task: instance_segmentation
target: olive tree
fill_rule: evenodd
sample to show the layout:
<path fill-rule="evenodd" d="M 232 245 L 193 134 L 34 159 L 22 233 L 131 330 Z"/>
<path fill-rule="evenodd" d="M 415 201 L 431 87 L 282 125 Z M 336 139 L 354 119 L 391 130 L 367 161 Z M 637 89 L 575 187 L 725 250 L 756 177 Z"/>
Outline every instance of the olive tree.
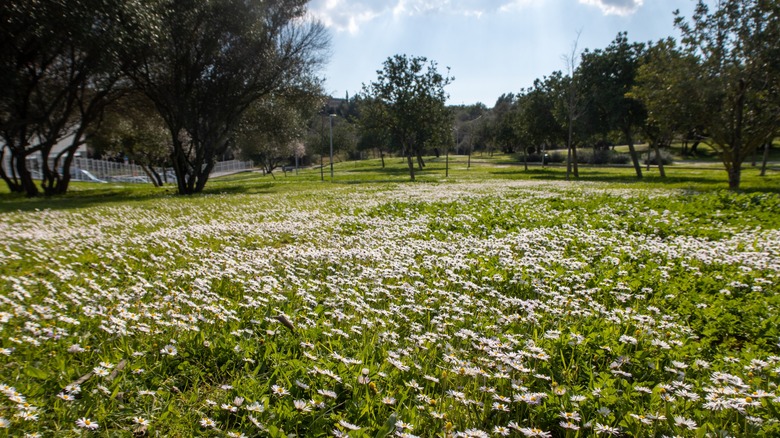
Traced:
<path fill-rule="evenodd" d="M 217 158 L 225 152 L 245 113 L 253 103 L 282 89 L 290 87 L 313 74 L 323 64 L 329 45 L 329 37 L 323 25 L 307 18 L 305 0 L 179 0 L 153 3 L 162 23 L 156 39 L 144 51 L 129 57 L 137 60 L 126 71 L 138 88 L 143 91 L 154 104 L 168 127 L 173 149 L 171 160 L 176 174 L 179 194 L 190 194 L 202 191 Z"/>
<path fill-rule="evenodd" d="M 128 49 L 154 32 L 154 17 L 140 2 L 120 0 L 51 0 L 47 1 L 7 0 L 0 4 L 0 133 L 0 176 L 12 191 L 36 197 L 40 192 L 27 166 L 33 157 L 41 162 L 41 187 L 46 195 L 65 193 L 70 181 L 69 168 L 77 150 L 85 141 L 85 135 L 90 125 L 98 121 L 105 106 L 120 95 L 121 78 L 120 65 L 128 59 L 118 56 L 119 51 Z M 122 24 L 128 22 L 138 23 L 131 31 Z"/>
<path fill-rule="evenodd" d="M 370 114 L 374 119 L 376 124 L 386 131 L 393 142 L 400 145 L 407 160 L 411 180 L 415 179 L 414 157 L 416 156 L 419 167 L 423 167 L 422 150 L 426 144 L 448 141 L 452 124 L 451 114 L 445 104 L 448 96 L 443 89 L 454 79 L 438 72 L 436 63 L 424 57 L 408 57 L 404 55 L 395 55 L 385 60 L 382 70 L 377 71 L 378 77 L 376 81 L 362 87 L 363 101 L 368 106 L 364 111 L 364 116 Z"/>

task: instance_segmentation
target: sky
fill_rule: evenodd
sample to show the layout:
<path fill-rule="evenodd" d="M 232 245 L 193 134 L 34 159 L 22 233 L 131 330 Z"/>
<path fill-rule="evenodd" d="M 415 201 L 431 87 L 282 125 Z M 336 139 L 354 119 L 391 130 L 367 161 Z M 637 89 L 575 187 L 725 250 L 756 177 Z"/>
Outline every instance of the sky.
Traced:
<path fill-rule="evenodd" d="M 448 66 L 454 81 L 445 89 L 449 94 L 448 104 L 454 105 L 482 103 L 491 108 L 501 94 L 519 91 L 532 85 L 534 80 L 558 70 L 566 71 L 565 57 L 570 55 L 576 41 L 578 55 L 584 49 L 605 48 L 622 31 L 626 31 L 630 41 L 648 42 L 671 36 L 677 38 L 680 34 L 675 28 L 673 11 L 679 9 L 683 16 L 690 17 L 695 3 L 691 0 L 311 0 L 308 11 L 329 29 L 332 40 L 330 61 L 324 70 L 326 92 L 335 97 L 352 96 L 361 90 L 363 85 L 375 80 L 383 62 L 393 55 L 423 56 L 437 63 L 439 72 L 445 73 Z"/>

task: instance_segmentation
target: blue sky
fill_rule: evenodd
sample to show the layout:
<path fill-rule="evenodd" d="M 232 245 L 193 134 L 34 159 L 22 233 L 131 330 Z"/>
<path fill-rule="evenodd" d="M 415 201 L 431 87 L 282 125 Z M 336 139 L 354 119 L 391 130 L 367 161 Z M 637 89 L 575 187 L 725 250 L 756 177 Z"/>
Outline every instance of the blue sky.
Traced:
<path fill-rule="evenodd" d="M 605 48 L 620 31 L 627 31 L 629 40 L 642 42 L 679 35 L 673 24 L 673 11 L 679 8 L 684 16 L 691 16 L 694 0 L 363 0 L 312 0 L 309 4 L 309 12 L 329 28 L 332 38 L 332 55 L 324 72 L 327 92 L 340 98 L 347 92 L 352 96 L 361 89 L 362 84 L 376 79 L 376 72 L 387 58 L 395 54 L 426 57 L 437 62 L 442 73 L 447 66 L 455 80 L 447 89 L 451 104 L 470 104 L 481 102 L 491 108 L 501 93 L 516 92 L 555 70 L 565 70 L 564 56 L 570 54 L 579 30 L 579 50 Z"/>

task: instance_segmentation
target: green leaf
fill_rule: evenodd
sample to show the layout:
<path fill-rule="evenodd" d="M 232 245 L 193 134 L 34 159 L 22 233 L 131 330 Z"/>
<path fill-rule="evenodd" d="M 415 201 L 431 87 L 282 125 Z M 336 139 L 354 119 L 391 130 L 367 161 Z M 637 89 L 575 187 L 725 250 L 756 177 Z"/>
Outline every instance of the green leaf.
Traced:
<path fill-rule="evenodd" d="M 32 366 L 28 366 L 26 367 L 25 368 L 25 374 L 28 376 L 38 379 L 44 380 L 48 378 L 48 374 L 44 371 L 38 368 Z"/>
<path fill-rule="evenodd" d="M 387 436 L 391 434 L 394 429 L 395 431 L 395 424 L 397 420 L 396 413 L 392 413 L 382 428 L 378 430 L 377 435 L 376 433 L 375 438 L 382 438 Z"/>

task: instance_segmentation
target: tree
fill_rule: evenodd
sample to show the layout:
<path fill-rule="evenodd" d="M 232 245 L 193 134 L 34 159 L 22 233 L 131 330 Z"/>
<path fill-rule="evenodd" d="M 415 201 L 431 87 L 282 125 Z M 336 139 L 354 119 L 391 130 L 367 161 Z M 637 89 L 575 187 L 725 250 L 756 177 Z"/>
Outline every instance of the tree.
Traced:
<path fill-rule="evenodd" d="M 634 144 L 634 130 L 642 125 L 646 114 L 642 103 L 627 95 L 635 83 L 636 74 L 641 62 L 641 58 L 644 51 L 644 45 L 639 43 L 629 43 L 625 32 L 620 32 L 605 50 L 598 49 L 592 52 L 584 51 L 579 68 L 584 89 L 586 90 L 589 110 L 594 113 L 589 122 L 598 124 L 604 136 L 611 130 L 620 131 L 627 142 L 631 158 L 637 177 L 641 178 L 642 174 L 638 156 Z"/>
<path fill-rule="evenodd" d="M 567 167 L 566 178 L 569 179 L 573 166 L 573 171 L 575 178 L 579 178 L 577 152 L 576 145 L 574 142 L 574 126 L 584 109 L 582 102 L 582 97 L 579 88 L 579 76 L 577 73 L 577 49 L 580 33 L 579 31 L 573 44 L 571 53 L 562 57 L 566 64 L 567 74 L 561 82 L 564 86 L 563 88 L 564 92 L 561 101 L 563 105 L 565 116 L 565 124 L 567 131 L 566 141 L 567 145 Z"/>
<path fill-rule="evenodd" d="M 739 190 L 742 162 L 760 146 L 771 140 L 777 133 L 780 117 L 780 5 L 777 1 L 755 0 L 723 0 L 718 2 L 712 12 L 704 2 L 700 0 L 689 23 L 678 12 L 675 23 L 683 35 L 682 42 L 688 53 L 701 59 L 696 74 L 703 91 L 709 114 L 706 123 L 712 146 L 718 151 L 728 173 L 730 190 Z"/>
<path fill-rule="evenodd" d="M 306 123 L 316 112 L 324 99 L 319 81 L 312 80 L 302 85 L 278 91 L 252 103 L 247 111 L 242 115 L 242 120 L 233 137 L 234 144 L 242 157 L 260 164 L 265 172 L 273 175 L 272 171 L 291 157 L 302 157 L 305 151 L 304 140 L 307 134 Z"/>
<path fill-rule="evenodd" d="M 165 165 L 170 156 L 170 139 L 163 121 L 157 113 L 152 103 L 142 95 L 138 93 L 129 93 L 107 107 L 102 117 L 101 123 L 88 132 L 88 143 L 91 149 L 99 154 L 126 157 L 142 168 L 154 186 L 159 187 L 163 185 L 163 177 L 154 169 Z"/>
<path fill-rule="evenodd" d="M 358 97 L 357 102 L 358 113 L 357 122 L 357 133 L 359 137 L 357 141 L 357 148 L 360 150 L 367 150 L 374 149 L 378 151 L 381 161 L 382 168 L 385 167 L 384 153 L 392 147 L 390 134 L 380 122 L 381 110 L 383 106 L 369 98 L 362 98 Z"/>
<path fill-rule="evenodd" d="M 377 71 L 378 77 L 376 81 L 364 86 L 362 92 L 364 100 L 370 106 L 364 115 L 374 117 L 378 126 L 385 130 L 394 142 L 400 145 L 407 160 L 411 180 L 415 179 L 413 156 L 417 157 L 418 166 L 423 166 L 422 149 L 426 144 L 448 141 L 451 125 L 451 115 L 445 104 L 448 95 L 443 89 L 454 79 L 446 75 L 439 74 L 435 61 L 428 62 L 426 57 L 408 57 L 404 55 L 395 55 L 384 62 L 382 70 Z"/>
<path fill-rule="evenodd" d="M 494 144 L 501 148 L 504 153 L 512 153 L 520 141 L 518 137 L 518 96 L 514 93 L 506 93 L 499 96 L 492 110 L 490 119 L 487 123 L 490 137 L 489 142 Z"/>
<path fill-rule="evenodd" d="M 563 128 L 555 116 L 556 104 L 556 93 L 557 85 L 561 78 L 560 72 L 555 72 L 549 77 L 535 80 L 533 86 L 522 93 L 518 96 L 518 124 L 516 128 L 522 144 L 524 161 L 527 161 L 527 153 L 530 145 L 534 150 L 545 151 L 547 147 L 557 143 L 564 137 Z"/>
<path fill-rule="evenodd" d="M 162 17 L 159 35 L 140 56 L 130 56 L 139 59 L 126 70 L 137 87 L 153 101 L 169 130 L 173 146 L 172 161 L 180 194 L 190 194 L 202 191 L 217 158 L 224 153 L 244 114 L 254 102 L 309 78 L 324 61 L 329 39 L 323 24 L 306 19 L 306 0 L 263 1 L 259 0 L 182 0 L 156 3 L 156 11 Z"/>
<path fill-rule="evenodd" d="M 642 102 L 647 111 L 647 118 L 642 129 L 655 152 L 656 159 L 662 178 L 665 174 L 660 153 L 661 148 L 670 146 L 676 136 L 686 136 L 691 132 L 698 131 L 703 124 L 703 117 L 707 114 L 706 101 L 700 81 L 696 73 L 699 67 L 697 57 L 679 51 L 673 39 L 665 39 L 649 45 L 645 59 L 638 71 L 636 82 L 629 95 Z"/>
<path fill-rule="evenodd" d="M 118 52 L 129 48 L 148 36 L 155 20 L 140 3 L 117 0 L 96 1 L 88 0 L 31 2 L 26 0 L 6 0 L 0 8 L 0 85 L 0 134 L 3 143 L 0 149 L 0 163 L 9 153 L 10 170 L 0 165 L 0 175 L 11 191 L 35 196 L 40 193 L 28 168 L 28 158 L 38 157 L 41 161 L 42 179 L 41 187 L 46 195 L 65 193 L 70 181 L 69 168 L 77 150 L 84 142 L 88 126 L 97 121 L 104 107 L 119 95 L 117 86 L 121 78 L 118 66 L 127 59 L 117 56 Z M 139 24 L 131 31 L 121 25 L 128 20 Z M 65 145 L 55 153 L 57 143 Z"/>

